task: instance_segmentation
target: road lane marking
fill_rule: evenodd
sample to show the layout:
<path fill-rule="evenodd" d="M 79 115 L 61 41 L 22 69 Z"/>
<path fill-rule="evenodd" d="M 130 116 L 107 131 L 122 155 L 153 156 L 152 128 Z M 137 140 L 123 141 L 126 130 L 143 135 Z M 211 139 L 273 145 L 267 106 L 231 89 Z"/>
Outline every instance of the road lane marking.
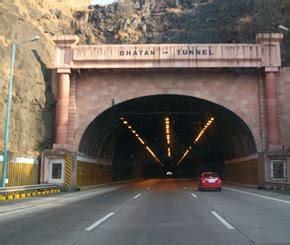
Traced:
<path fill-rule="evenodd" d="M 236 229 L 229 223 L 218 214 L 214 211 L 211 211 L 212 214 L 224 225 L 229 229 L 232 230 Z"/>
<path fill-rule="evenodd" d="M 198 198 L 197 197 L 195 194 L 191 193 L 191 194 L 194 198 Z"/>
<path fill-rule="evenodd" d="M 100 219 L 96 222 L 90 226 L 85 229 L 86 231 L 90 231 L 97 227 L 97 226 L 101 224 L 106 220 L 108 219 L 116 213 L 112 212 L 102 218 Z"/>
<path fill-rule="evenodd" d="M 281 199 L 274 198 L 266 196 L 261 195 L 259 194 L 255 194 L 250 192 L 242 191 L 237 189 L 225 187 L 223 188 L 226 189 L 242 193 L 254 196 L 263 198 L 276 201 L 284 203 L 290 204 L 290 201 L 288 201 Z"/>
<path fill-rule="evenodd" d="M 16 213 L 29 210 L 38 208 L 51 205 L 51 203 L 47 203 L 49 204 L 44 204 L 33 207 L 21 209 L 16 210 L 9 212 L 4 213 L 0 213 L 0 216 L 5 216 L 7 215 Z"/>
<path fill-rule="evenodd" d="M 134 199 L 136 199 L 142 195 L 140 193 L 135 196 L 134 195 Z"/>

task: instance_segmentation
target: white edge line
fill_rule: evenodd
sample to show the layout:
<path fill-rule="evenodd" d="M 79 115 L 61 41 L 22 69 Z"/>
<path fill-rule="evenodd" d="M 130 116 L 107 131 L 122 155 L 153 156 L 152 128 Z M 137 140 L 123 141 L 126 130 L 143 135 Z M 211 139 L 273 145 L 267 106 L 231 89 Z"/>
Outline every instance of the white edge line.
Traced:
<path fill-rule="evenodd" d="M 134 195 L 134 199 L 136 199 L 142 195 L 140 193 L 135 196 Z"/>
<path fill-rule="evenodd" d="M 115 214 L 116 213 L 112 212 L 108 214 L 107 215 L 100 219 L 96 222 L 90 226 L 85 229 L 86 231 L 90 231 L 92 230 L 102 223 L 109 218 Z"/>
<path fill-rule="evenodd" d="M 194 198 L 198 198 L 197 197 L 195 194 L 191 193 L 191 194 Z"/>
<path fill-rule="evenodd" d="M 43 204 L 37 206 L 26 208 L 16 210 L 9 212 L 4 213 L 0 213 L 0 217 L 3 216 L 5 216 L 11 214 L 22 212 L 29 210 L 40 208 L 45 206 L 49 206 L 53 204 L 54 205 L 58 203 L 60 203 L 72 200 L 77 199 L 84 197 L 93 195 L 98 194 L 103 192 L 102 190 L 94 192 L 74 197 L 64 199 L 55 201 L 56 202 Z"/>
<path fill-rule="evenodd" d="M 218 214 L 214 211 L 211 211 L 212 214 L 224 225 L 229 229 L 232 230 L 236 229 L 229 223 Z"/>
<path fill-rule="evenodd" d="M 257 194 L 255 194 L 250 192 L 242 191 L 237 189 L 225 187 L 223 188 L 226 189 L 242 193 L 250 195 L 259 197 L 267 199 L 276 201 L 284 203 L 290 204 L 290 201 L 288 201 L 280 199 L 270 197 Z"/>

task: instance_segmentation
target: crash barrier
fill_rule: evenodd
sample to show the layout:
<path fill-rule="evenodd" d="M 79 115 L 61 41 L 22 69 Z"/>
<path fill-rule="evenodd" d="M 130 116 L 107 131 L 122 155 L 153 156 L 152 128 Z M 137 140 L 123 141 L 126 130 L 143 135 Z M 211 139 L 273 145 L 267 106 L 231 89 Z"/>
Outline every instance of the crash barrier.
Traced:
<path fill-rule="evenodd" d="M 38 185 L 32 185 L 24 186 L 0 188 L 0 201 L 10 200 L 23 198 L 37 196 L 46 195 L 54 193 L 58 193 L 64 190 L 62 186 L 49 184 L 42 184 Z"/>

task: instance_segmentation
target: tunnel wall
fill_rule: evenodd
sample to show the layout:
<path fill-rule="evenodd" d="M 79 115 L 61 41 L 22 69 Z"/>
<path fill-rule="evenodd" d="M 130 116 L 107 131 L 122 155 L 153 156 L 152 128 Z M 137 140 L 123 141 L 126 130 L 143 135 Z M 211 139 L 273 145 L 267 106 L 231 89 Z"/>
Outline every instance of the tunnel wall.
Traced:
<path fill-rule="evenodd" d="M 77 160 L 77 168 L 76 185 L 81 187 L 86 186 L 90 186 L 113 182 L 112 181 L 112 166 L 108 164 L 102 164 L 96 162 L 96 161 L 83 159 L 81 160 Z"/>
<path fill-rule="evenodd" d="M 243 184 L 251 186 L 257 186 L 259 183 L 259 162 L 258 157 L 256 154 L 251 156 L 225 161 L 225 176 L 224 174 L 225 181 L 237 184 Z"/>
<path fill-rule="evenodd" d="M 145 165 L 144 165 L 148 159 L 148 153 L 139 146 L 139 150 L 136 155 L 133 162 L 133 176 L 132 174 L 133 179 L 142 178 L 144 178 L 144 171 Z"/>

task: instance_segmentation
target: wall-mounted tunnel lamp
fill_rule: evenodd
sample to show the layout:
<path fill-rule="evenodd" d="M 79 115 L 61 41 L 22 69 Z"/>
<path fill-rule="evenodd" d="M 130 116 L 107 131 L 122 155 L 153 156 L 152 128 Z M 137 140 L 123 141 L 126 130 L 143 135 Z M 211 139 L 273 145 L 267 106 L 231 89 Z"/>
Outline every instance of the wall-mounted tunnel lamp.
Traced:
<path fill-rule="evenodd" d="M 211 117 L 205 125 L 201 130 L 200 132 L 194 141 L 194 143 L 197 143 L 201 137 L 206 131 L 209 126 L 211 125 L 214 120 L 214 117 Z"/>
<path fill-rule="evenodd" d="M 201 137 L 206 131 L 208 128 L 212 123 L 215 120 L 214 117 L 211 117 L 204 126 L 201 130 L 196 138 L 195 137 L 194 144 L 196 144 L 198 142 Z M 181 164 L 181 163 L 188 154 L 192 148 L 191 145 L 185 152 L 177 163 L 177 166 Z"/>
<path fill-rule="evenodd" d="M 148 147 L 142 138 L 141 138 L 137 132 L 137 130 L 133 129 L 131 125 L 128 125 L 127 127 L 130 131 L 137 139 L 141 144 L 145 146 L 146 149 L 150 154 L 158 163 L 159 164 L 162 166 L 164 166 L 163 164 L 152 150 L 149 146 Z M 127 119 L 126 121 L 122 116 L 120 119 L 123 123 L 123 124 L 127 125 L 128 123 Z"/>
<path fill-rule="evenodd" d="M 15 56 L 16 48 L 17 46 L 21 46 L 25 44 L 39 40 L 40 39 L 39 35 L 20 43 L 16 43 L 12 44 L 11 58 L 10 69 L 10 75 L 8 89 L 7 109 L 6 119 L 5 130 L 5 135 L 4 144 L 3 157 L 2 176 L 1 187 L 5 187 L 6 183 L 6 177 L 7 159 L 8 155 L 7 155 L 9 136 L 10 117 L 11 105 L 11 101 L 12 87 L 14 68 Z"/>
<path fill-rule="evenodd" d="M 177 166 L 180 165 L 181 161 L 182 162 L 189 152 L 191 148 L 192 147 L 188 148 L 182 156 L 180 160 L 178 161 Z"/>

